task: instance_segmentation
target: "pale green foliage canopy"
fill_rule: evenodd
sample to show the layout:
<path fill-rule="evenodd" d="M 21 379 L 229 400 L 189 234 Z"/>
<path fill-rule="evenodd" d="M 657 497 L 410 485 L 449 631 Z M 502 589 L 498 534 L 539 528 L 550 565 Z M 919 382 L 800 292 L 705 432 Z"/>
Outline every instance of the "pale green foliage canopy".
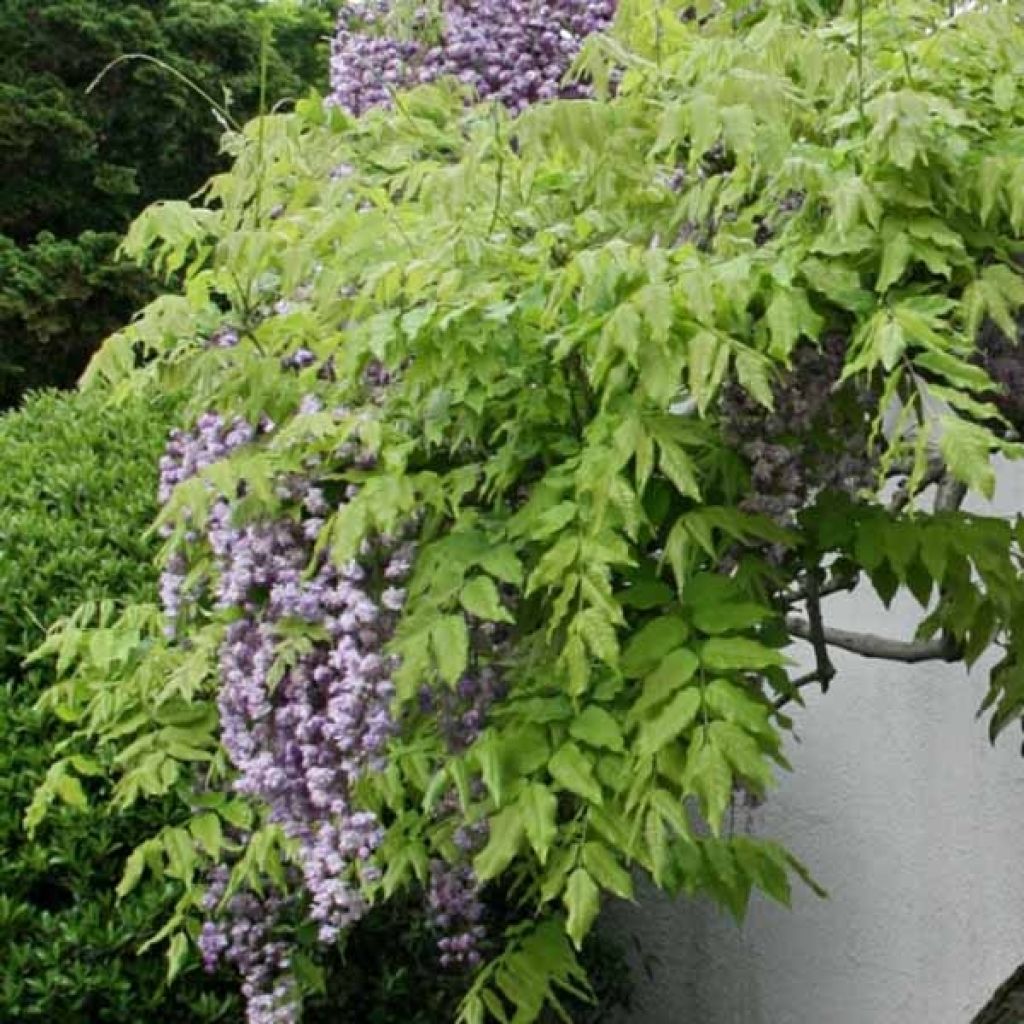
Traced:
<path fill-rule="evenodd" d="M 924 609 L 916 652 L 972 662 L 995 642 L 1004 648 L 988 694 L 995 733 L 1024 709 L 1019 524 L 917 500 L 929 483 L 991 495 L 996 457 L 1021 454 L 991 400 L 993 385 L 974 359 L 978 329 L 987 318 L 1015 336 L 1024 204 L 1024 31 L 1008 5 L 951 19 L 944 3 L 892 0 L 826 12 L 809 0 L 705 4 L 624 0 L 613 35 L 590 40 L 580 61 L 599 98 L 537 106 L 513 121 L 492 107 L 468 107 L 448 85 L 423 88 L 357 121 L 310 100 L 234 136 L 235 166 L 211 182 L 201 205 L 157 204 L 134 225 L 127 248 L 165 272 L 186 269 L 186 291 L 158 299 L 95 358 L 86 384 L 118 390 L 172 386 L 194 393 L 194 408 L 273 418 L 279 430 L 178 489 L 163 516 L 172 525 L 246 482 L 243 517 L 275 514 L 274 478 L 355 438 L 378 457 L 326 531 L 332 559 L 348 560 L 367 536 L 421 516 L 421 548 L 399 639 L 399 695 L 409 726 L 361 797 L 389 821 L 379 900 L 423 878 L 428 858 L 451 841 L 429 814 L 441 791 L 456 786 L 468 817 L 488 817 L 491 837 L 474 864 L 481 879 L 498 879 L 536 914 L 475 977 L 460 1019 L 532 1021 L 562 991 L 586 988 L 573 956 L 607 893 L 630 899 L 637 869 L 670 892 L 707 893 L 740 916 L 754 887 L 786 903 L 795 860 L 774 842 L 733 835 L 722 825 L 737 787 L 763 795 L 784 763 L 785 702 L 800 699 L 783 650 L 798 630 L 786 613 L 820 575 L 821 590 L 867 578 L 885 601 L 906 588 Z M 215 616 L 193 629 L 188 648 L 165 643 L 155 609 L 137 607 L 98 625 L 81 614 L 48 641 L 63 676 L 48 698 L 115 777 L 119 803 L 181 787 L 191 771 L 226 772 L 216 736 L 216 649 L 225 624 Z M 828 327 L 848 337 L 844 375 L 873 387 L 879 490 L 856 499 L 822 492 L 788 525 L 740 511 L 750 475 L 720 430 L 719 395 L 733 381 L 767 406 L 801 339 L 814 344 Z M 194 923 L 198 867 L 223 846 L 225 821 L 257 826 L 235 877 L 280 876 L 289 844 L 238 798 L 205 796 L 189 828 L 167 829 L 130 857 L 124 891 L 148 869 L 180 879 L 185 894 L 167 933 L 177 958 Z M 508 691 L 481 738 L 461 757 L 446 756 L 435 722 L 414 713 L 420 685 L 459 679 L 471 657 L 465 616 L 514 623 L 518 643 Z M 301 345 L 333 364 L 335 379 L 281 373 L 280 359 Z M 364 402 L 359 380 L 372 359 L 394 374 L 381 402 Z M 225 321 L 242 332 L 237 349 L 206 348 L 203 340 Z M 348 413 L 298 413 L 300 396 L 313 392 Z M 76 768 L 70 761 L 38 796 L 33 821 Z M 901 473 L 906 500 L 893 504 L 879 496 L 891 476 Z M 822 671 L 826 633 L 811 629 Z M 283 297 L 288 311 L 262 315 Z"/>

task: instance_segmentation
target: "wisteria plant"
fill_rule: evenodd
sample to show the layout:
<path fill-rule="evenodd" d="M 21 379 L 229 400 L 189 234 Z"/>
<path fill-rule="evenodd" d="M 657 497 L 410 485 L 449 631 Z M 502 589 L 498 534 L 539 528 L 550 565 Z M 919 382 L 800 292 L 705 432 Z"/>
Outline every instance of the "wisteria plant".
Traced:
<path fill-rule="evenodd" d="M 606 3 L 489 4 L 346 8 L 334 52 L 334 92 L 230 135 L 234 169 L 212 180 L 200 204 L 160 203 L 135 223 L 127 248 L 159 270 L 185 273 L 184 291 L 157 299 L 94 359 L 85 384 L 119 393 L 154 384 L 191 392 L 194 419 L 171 439 L 162 468 L 163 577 L 160 601 L 97 622 L 84 612 L 59 625 L 37 657 L 56 656 L 59 677 L 45 701 L 78 729 L 29 810 L 30 826 L 60 794 L 83 744 L 114 779 L 117 804 L 175 792 L 193 811 L 188 827 L 168 827 L 130 855 L 120 891 L 127 894 L 147 870 L 179 880 L 183 896 L 167 928 L 172 974 L 192 940 L 211 964 L 225 957 L 240 969 L 251 1022 L 294 1021 L 318 980 L 313 949 L 337 944 L 373 905 L 417 895 L 437 932 L 439 968 L 467 973 L 460 1022 L 533 1021 L 588 993 L 577 954 L 607 896 L 630 899 L 638 872 L 669 893 L 706 893 L 740 916 L 754 888 L 786 903 L 793 873 L 814 884 L 791 854 L 768 839 L 733 834 L 722 824 L 737 791 L 765 794 L 784 758 L 790 711 L 807 687 L 833 681 L 832 647 L 895 661 L 974 661 L 998 646 L 987 700 L 993 737 L 1024 710 L 1022 523 L 962 508 L 993 496 L 996 459 L 1018 457 L 1024 159 L 1024 27 L 1012 4 L 955 14 L 945 2 L 622 0 L 614 16 Z M 915 638 L 864 636 L 827 622 L 827 597 L 864 581 L 886 602 L 905 589 L 923 608 Z M 493 891 L 516 911 L 501 924 L 485 908 Z M 808 640 L 811 670 L 799 671 L 786 647 Z"/>

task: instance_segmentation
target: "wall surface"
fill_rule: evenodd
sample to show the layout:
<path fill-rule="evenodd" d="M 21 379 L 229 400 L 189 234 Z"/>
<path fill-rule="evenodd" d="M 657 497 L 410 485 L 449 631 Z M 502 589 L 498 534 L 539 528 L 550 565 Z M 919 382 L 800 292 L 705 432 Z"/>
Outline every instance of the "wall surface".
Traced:
<path fill-rule="evenodd" d="M 986 664 L 971 671 L 942 664 L 898 666 L 836 654 L 838 674 L 827 697 L 809 692 L 806 710 L 797 709 L 787 754 L 794 768 L 761 808 L 736 808 L 733 828 L 780 839 L 805 863 L 831 896 L 823 901 L 804 888 L 796 889 L 793 910 L 756 900 L 742 928 L 710 905 L 668 901 L 642 890 L 639 904 L 612 907 L 607 928 L 631 942 L 635 936 L 651 970 L 650 981 L 638 974 L 638 1004 L 623 1024 L 967 1024 L 1024 958 L 1024 770 L 1020 730 L 1012 726 L 994 749 L 988 742 L 986 723 L 974 718 L 985 688 Z M 832 624 L 909 638 L 917 621 L 912 601 L 884 609 L 870 593 L 859 593 L 830 602 Z M 1024 509 L 1024 491 L 1018 478 L 1000 484 L 999 511 Z"/>

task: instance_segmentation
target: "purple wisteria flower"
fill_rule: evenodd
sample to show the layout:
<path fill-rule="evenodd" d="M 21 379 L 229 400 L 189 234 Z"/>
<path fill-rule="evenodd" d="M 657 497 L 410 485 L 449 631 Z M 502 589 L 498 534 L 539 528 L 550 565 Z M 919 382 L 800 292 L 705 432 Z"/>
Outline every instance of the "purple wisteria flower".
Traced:
<path fill-rule="evenodd" d="M 414 10 L 410 25 L 400 25 L 389 0 L 355 0 L 342 8 L 332 46 L 330 101 L 358 115 L 371 107 L 390 104 L 393 91 L 451 76 L 471 88 L 479 99 L 493 97 L 515 112 L 539 101 L 586 96 L 588 90 L 584 84 L 564 80 L 585 36 L 608 29 L 616 10 L 613 0 L 444 0 L 437 18 L 424 6 Z"/>

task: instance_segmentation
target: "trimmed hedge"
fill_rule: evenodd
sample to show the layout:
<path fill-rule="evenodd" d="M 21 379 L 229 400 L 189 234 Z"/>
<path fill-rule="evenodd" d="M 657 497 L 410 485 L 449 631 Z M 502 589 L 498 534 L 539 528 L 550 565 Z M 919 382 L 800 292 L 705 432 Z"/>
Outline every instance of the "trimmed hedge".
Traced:
<path fill-rule="evenodd" d="M 139 957 L 135 952 L 169 911 L 175 893 L 153 885 L 137 898 L 117 905 L 114 894 L 126 852 L 160 823 L 161 807 L 120 817 L 60 810 L 30 842 L 22 827 L 22 816 L 33 790 L 53 760 L 62 735 L 51 720 L 44 723 L 32 708 L 45 681 L 41 672 L 22 668 L 22 658 L 40 642 L 46 625 L 90 598 L 143 599 L 154 589 L 153 545 L 142 537 L 155 512 L 156 466 L 174 410 L 172 402 L 136 399 L 118 408 L 105 406 L 102 395 L 38 393 L 0 420 L 0 851 L 0 1021 L 72 1024 L 135 1024 L 150 1020 L 173 1024 L 239 1020 L 241 1010 L 227 980 L 208 979 L 194 966 L 169 990 L 164 983 L 166 963 L 158 949 Z"/>
<path fill-rule="evenodd" d="M 141 538 L 156 513 L 157 464 L 172 418 L 173 406 L 169 401 L 135 398 L 121 407 L 108 406 L 103 395 L 43 392 L 30 396 L 20 409 L 0 418 L 0 657 L 0 678 L 24 678 L 19 667 L 24 657 L 39 644 L 45 626 L 87 600 L 114 597 L 123 600 L 141 599 L 152 592 L 155 577 L 153 544 Z"/>

